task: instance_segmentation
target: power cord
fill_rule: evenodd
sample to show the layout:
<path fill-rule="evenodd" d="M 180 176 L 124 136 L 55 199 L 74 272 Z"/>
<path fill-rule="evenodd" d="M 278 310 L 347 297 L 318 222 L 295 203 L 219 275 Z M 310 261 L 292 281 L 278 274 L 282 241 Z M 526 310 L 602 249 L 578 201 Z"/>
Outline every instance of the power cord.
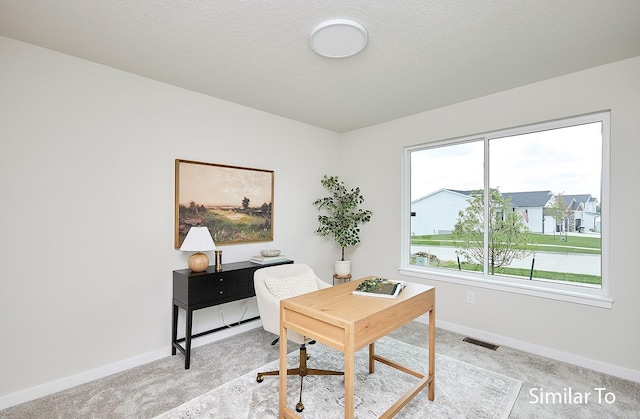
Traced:
<path fill-rule="evenodd" d="M 240 325 L 245 316 L 249 306 L 253 300 L 254 298 L 255 297 L 250 297 L 245 301 L 244 305 L 244 309 L 240 318 L 235 325 Z M 221 306 L 218 306 L 218 308 L 222 324 L 226 327 L 229 328 L 234 326 L 234 324 L 227 324 L 225 320 L 224 321 L 224 316 L 223 311 Z"/>

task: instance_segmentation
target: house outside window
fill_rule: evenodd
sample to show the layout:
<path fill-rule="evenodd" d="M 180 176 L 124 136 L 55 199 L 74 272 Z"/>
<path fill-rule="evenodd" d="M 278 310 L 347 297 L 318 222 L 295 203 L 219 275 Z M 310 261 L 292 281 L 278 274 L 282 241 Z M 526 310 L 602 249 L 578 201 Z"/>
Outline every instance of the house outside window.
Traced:
<path fill-rule="evenodd" d="M 609 112 L 592 114 L 441 142 L 408 147 L 405 151 L 405 186 L 403 194 L 403 241 L 401 270 L 406 274 L 607 307 L 611 304 L 608 279 L 606 217 L 608 208 Z"/>

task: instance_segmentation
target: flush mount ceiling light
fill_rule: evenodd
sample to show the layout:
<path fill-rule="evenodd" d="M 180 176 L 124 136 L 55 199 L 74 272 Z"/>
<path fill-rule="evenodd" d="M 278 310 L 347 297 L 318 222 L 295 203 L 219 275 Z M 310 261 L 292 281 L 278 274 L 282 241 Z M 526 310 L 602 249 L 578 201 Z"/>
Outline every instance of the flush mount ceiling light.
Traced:
<path fill-rule="evenodd" d="M 322 56 L 330 58 L 344 58 L 352 56 L 359 53 L 366 47 L 368 40 L 368 36 L 366 28 L 359 23 L 349 19 L 334 19 L 323 22 L 313 29 L 310 38 L 310 47 L 316 53 Z"/>

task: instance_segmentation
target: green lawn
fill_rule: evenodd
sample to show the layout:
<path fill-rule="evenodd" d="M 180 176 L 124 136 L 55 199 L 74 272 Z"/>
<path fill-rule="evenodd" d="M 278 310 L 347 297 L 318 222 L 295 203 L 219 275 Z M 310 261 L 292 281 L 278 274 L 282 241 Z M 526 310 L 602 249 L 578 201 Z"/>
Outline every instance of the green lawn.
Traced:
<path fill-rule="evenodd" d="M 557 233 L 556 236 L 530 233 L 530 245 L 534 245 L 537 252 L 581 253 L 586 254 L 601 254 L 601 238 L 588 235 L 582 236 L 564 236 L 561 238 Z M 455 246 L 452 238 L 450 234 L 442 234 L 440 235 L 433 235 L 413 236 L 411 239 L 411 245 L 436 246 Z"/>
<path fill-rule="evenodd" d="M 536 252 L 547 252 L 593 254 L 601 254 L 601 239 L 590 235 L 561 237 L 557 233 L 556 236 L 530 233 L 530 244 L 535 247 Z M 560 272 L 540 271 L 534 269 L 533 278 L 540 278 L 590 284 L 601 284 L 601 276 Z M 456 246 L 450 234 L 414 236 L 410 240 L 412 245 L 418 245 L 435 247 L 442 246 Z M 456 261 L 444 261 L 430 262 L 430 266 L 447 269 L 482 272 L 482 266 L 465 262 L 461 262 L 459 267 Z M 528 279 L 531 271 L 525 268 L 496 268 L 496 275 L 505 275 Z M 411 263 L 415 264 L 413 256 Z"/>
<path fill-rule="evenodd" d="M 589 284 L 594 284 L 601 285 L 602 281 L 601 276 L 592 275 L 561 272 L 543 271 L 534 269 L 533 278 L 537 278 Z M 520 278 L 528 279 L 530 275 L 530 269 L 502 267 L 496 269 L 496 275 L 505 275 Z M 439 261 L 436 263 L 431 263 L 430 266 L 437 267 L 445 269 L 458 270 L 458 266 L 456 261 Z M 464 271 L 482 272 L 482 266 L 465 262 L 461 262 L 460 269 Z"/>

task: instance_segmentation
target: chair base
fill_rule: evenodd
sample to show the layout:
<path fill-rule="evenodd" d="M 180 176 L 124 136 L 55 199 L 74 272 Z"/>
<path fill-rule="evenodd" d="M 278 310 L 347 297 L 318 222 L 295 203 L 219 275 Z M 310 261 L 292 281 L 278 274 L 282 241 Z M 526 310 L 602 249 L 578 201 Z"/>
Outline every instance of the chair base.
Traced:
<path fill-rule="evenodd" d="M 271 344 L 272 346 L 279 342 L 279 337 L 277 338 L 271 342 Z M 312 340 L 306 343 L 311 344 L 312 344 L 312 345 L 316 343 L 316 341 L 314 340 Z"/>
<path fill-rule="evenodd" d="M 344 375 L 344 372 L 338 371 L 325 370 L 315 369 L 307 369 L 303 370 L 300 368 L 293 368 L 287 370 L 287 375 L 298 375 L 302 377 L 309 375 Z M 258 382 L 262 382 L 265 376 L 270 376 L 279 375 L 279 371 L 277 369 L 276 371 L 262 372 L 258 373 L 256 380 Z"/>
<path fill-rule="evenodd" d="M 296 406 L 296 411 L 302 412 L 304 408 L 302 401 L 302 390 L 303 378 L 308 375 L 344 375 L 344 372 L 340 371 L 324 370 L 319 369 L 307 368 L 307 361 L 309 358 L 306 352 L 306 347 L 303 343 L 300 348 L 300 366 L 296 368 L 287 369 L 287 375 L 298 375 L 301 377 L 300 390 L 300 399 Z M 274 371 L 262 372 L 257 373 L 256 381 L 259 383 L 263 381 L 265 376 L 278 376 L 280 373 L 278 369 Z"/>

